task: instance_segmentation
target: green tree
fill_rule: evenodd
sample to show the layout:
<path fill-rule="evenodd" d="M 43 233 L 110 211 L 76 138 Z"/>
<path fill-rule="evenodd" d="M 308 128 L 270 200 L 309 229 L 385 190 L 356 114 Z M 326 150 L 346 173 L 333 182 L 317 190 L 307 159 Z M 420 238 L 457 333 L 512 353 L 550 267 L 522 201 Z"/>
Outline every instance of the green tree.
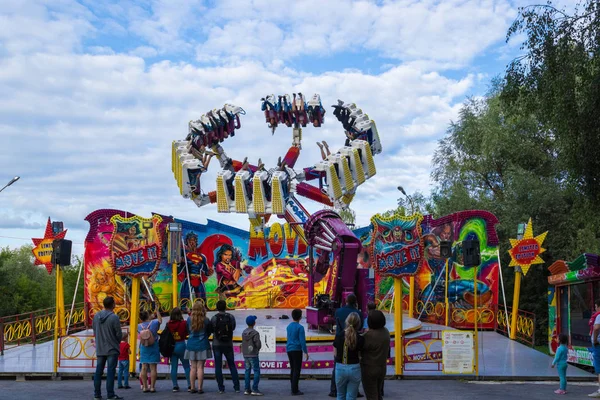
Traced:
<path fill-rule="evenodd" d="M 49 275 L 44 267 L 33 265 L 32 246 L 23 246 L 17 249 L 3 248 L 0 252 L 0 286 L 0 316 L 4 316 L 18 314 L 54 306 L 55 286 L 53 277 Z"/>
<path fill-rule="evenodd" d="M 546 297 L 548 272 L 546 267 L 558 259 L 572 260 L 584 251 L 591 252 L 598 251 L 598 229 L 600 222 L 593 209 L 590 201 L 564 179 L 565 168 L 557 153 L 557 141 L 554 135 L 541 128 L 536 115 L 515 104 L 503 102 L 500 96 L 504 86 L 496 79 L 485 99 L 468 99 L 460 111 L 458 120 L 450 124 L 447 134 L 440 142 L 434 155 L 432 177 L 436 184 L 432 197 L 434 215 L 438 217 L 462 210 L 477 209 L 489 210 L 499 218 L 500 223 L 497 227 L 500 243 L 501 262 L 509 290 L 507 302 L 512 303 L 513 268 L 507 268 L 510 259 L 507 253 L 509 238 L 515 238 L 517 224 L 532 218 L 536 234 L 549 230 L 544 246 L 548 250 L 543 256 L 546 266 L 534 266 L 523 282 L 520 308 L 537 314 L 538 340 L 544 340 L 547 327 L 547 303 L 539 300 Z"/>
<path fill-rule="evenodd" d="M 520 48 L 525 52 L 508 65 L 505 78 L 506 84 L 502 92 L 502 99 L 512 107 L 506 109 L 518 115 L 524 111 L 535 116 L 539 126 L 537 130 L 554 142 L 553 148 L 563 173 L 559 178 L 566 184 L 570 184 L 582 195 L 593 201 L 600 200 L 600 149 L 596 145 L 600 139 L 600 5 L 597 0 L 587 0 L 579 3 L 573 15 L 556 8 L 550 3 L 520 8 L 518 17 L 508 31 L 507 41 L 524 34 L 525 40 Z"/>

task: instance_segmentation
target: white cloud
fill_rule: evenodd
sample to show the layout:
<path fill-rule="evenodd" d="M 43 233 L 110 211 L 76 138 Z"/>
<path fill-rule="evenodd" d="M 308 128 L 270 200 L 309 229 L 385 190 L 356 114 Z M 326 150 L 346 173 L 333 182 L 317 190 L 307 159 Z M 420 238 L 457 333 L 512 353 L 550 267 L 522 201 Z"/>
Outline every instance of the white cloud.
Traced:
<path fill-rule="evenodd" d="M 331 0 L 326 2 L 318 0 L 278 3 L 262 1 L 243 3 L 229 0 L 219 2 L 216 8 L 207 12 L 205 20 L 209 25 L 207 40 L 196 48 L 198 61 L 209 61 L 229 62 L 241 59 L 256 59 L 267 61 L 275 57 L 286 59 L 308 55 L 328 55 L 345 51 L 374 50 L 382 56 L 405 61 L 426 61 L 431 64 L 445 66 L 462 66 L 493 43 L 503 39 L 509 24 L 516 15 L 516 11 L 507 0 L 437 0 L 417 2 L 413 1 L 385 1 L 380 4 L 370 1 Z M 215 21 L 224 21 L 223 26 L 211 24 Z"/>
<path fill-rule="evenodd" d="M 147 58 L 154 57 L 159 54 L 158 53 L 156 49 L 152 47 L 148 46 L 140 46 L 129 52 L 129 54 L 143 58 Z"/>
<path fill-rule="evenodd" d="M 44 224 L 47 217 L 64 221 L 74 241 L 83 241 L 87 225 L 82 218 L 97 208 L 117 208 L 147 216 L 153 211 L 203 223 L 207 217 L 247 229 L 247 219 L 242 215 L 218 214 L 214 205 L 198 209 L 193 203 L 180 197 L 170 169 L 170 143 L 187 135 L 187 121 L 229 101 L 246 109 L 241 131 L 223 144 L 228 154 L 238 160 L 247 156 L 254 163 L 260 156 L 270 168 L 291 143 L 291 130 L 281 126 L 272 136 L 260 109 L 260 98 L 269 93 L 320 93 L 327 111 L 324 127 L 304 129 L 303 151 L 297 167 L 310 166 L 321 158 L 315 141 L 327 140 L 334 150 L 343 145 L 344 135 L 329 106 L 339 99 L 356 103 L 377 122 L 385 152 L 377 157 L 378 174 L 359 189 L 354 205 L 360 224 L 367 224 L 372 213 L 396 206 L 398 183 L 408 191 L 429 191 L 429 170 L 432 154 L 449 121 L 455 118 L 461 103 L 481 77 L 475 72 L 446 77 L 437 68 L 465 63 L 495 41 L 510 11 L 504 2 L 467 1 L 447 3 L 432 0 L 413 6 L 414 1 L 388 2 L 311 1 L 291 3 L 266 2 L 218 2 L 216 9 L 202 10 L 197 2 L 151 2 L 146 8 L 130 3 L 88 3 L 94 12 L 67 0 L 49 6 L 33 1 L 28 7 L 7 9 L 5 4 L 0 5 L 0 93 L 0 134 L 0 182 L 19 174 L 23 179 L 0 194 L 0 207 L 7 216 L 1 235 L 8 236 L 16 227 L 29 228 Z M 286 65 L 291 57 L 302 56 L 310 63 L 319 63 L 319 55 L 342 54 L 360 57 L 368 49 L 410 61 L 390 64 L 370 74 L 351 67 L 319 73 Z M 143 58 L 195 50 L 219 64 L 207 64 L 188 59 L 150 63 Z M 116 44 L 101 37 L 107 26 L 123 27 L 115 35 L 136 35 L 143 40 Z M 202 183 L 207 190 L 212 190 L 218 162 L 214 162 Z M 25 22 L 47 30 L 45 34 L 25 32 Z M 439 44 L 434 40 L 438 23 L 448 31 Z M 197 24 L 203 35 L 190 39 L 185 34 Z M 476 22 L 472 28 L 459 13 L 471 13 Z M 467 32 L 455 35 L 456 43 L 449 38 L 460 28 Z M 85 47 L 87 38 L 94 37 L 93 46 Z M 468 36 L 478 36 L 463 49 Z M 397 16 L 397 28 L 387 13 Z M 306 199 L 310 211 L 319 208 Z M 0 236 L 0 247 L 6 243 Z"/>

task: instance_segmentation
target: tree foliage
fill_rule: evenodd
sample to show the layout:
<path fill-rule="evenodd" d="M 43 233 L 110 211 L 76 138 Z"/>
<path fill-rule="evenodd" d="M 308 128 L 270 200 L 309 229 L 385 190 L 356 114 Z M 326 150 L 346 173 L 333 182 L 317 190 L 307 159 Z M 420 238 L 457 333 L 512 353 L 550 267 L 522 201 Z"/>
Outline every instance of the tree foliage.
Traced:
<path fill-rule="evenodd" d="M 600 152 L 596 145 L 600 138 L 600 8 L 597 1 L 586 1 L 571 15 L 557 9 L 551 4 L 521 8 L 518 17 L 508 31 L 507 40 L 523 33 L 526 38 L 520 49 L 525 53 L 508 65 L 504 79 L 495 79 L 486 97 L 468 99 L 462 107 L 457 121 L 451 123 L 444 139 L 440 141 L 434 156 L 432 177 L 436 184 L 431 200 L 437 216 L 468 209 L 486 209 L 496 214 L 500 222 L 498 230 L 502 266 L 507 266 L 510 259 L 507 253 L 509 238 L 515 238 L 517 224 L 532 218 L 536 234 L 549 230 L 544 246 L 548 250 L 544 254 L 545 266 L 534 266 L 523 281 L 520 308 L 537 313 L 537 342 L 545 340 L 547 325 L 547 266 L 559 259 L 572 260 L 582 252 L 600 252 L 600 218 L 595 205 L 600 198 Z M 508 304 L 512 301 L 511 291 L 514 274 L 512 268 L 502 267 L 508 290 Z"/>
<path fill-rule="evenodd" d="M 551 2 L 543 6 L 531 6 L 520 9 L 518 17 L 508 31 L 507 41 L 524 34 L 526 38 L 521 48 L 525 53 L 509 64 L 505 77 L 506 83 L 501 99 L 514 107 L 513 111 L 518 113 L 524 110 L 535 115 L 539 125 L 539 131 L 554 139 L 556 156 L 564 169 L 562 178 L 567 180 L 586 196 L 594 200 L 600 200 L 600 151 L 597 145 L 600 137 L 600 4 L 597 0 L 581 2 L 572 15 L 553 7 Z"/>
<path fill-rule="evenodd" d="M 32 247 L 28 245 L 15 249 L 4 248 L 0 250 L 0 300 L 0 316 L 14 315 L 47 308 L 55 308 L 55 276 L 53 272 L 50 276 L 44 266 L 33 266 Z M 75 265 L 63 267 L 64 288 L 66 308 L 69 309 L 73 296 L 82 260 L 76 259 Z M 76 303 L 83 301 L 83 285 L 81 281 L 77 291 Z"/>

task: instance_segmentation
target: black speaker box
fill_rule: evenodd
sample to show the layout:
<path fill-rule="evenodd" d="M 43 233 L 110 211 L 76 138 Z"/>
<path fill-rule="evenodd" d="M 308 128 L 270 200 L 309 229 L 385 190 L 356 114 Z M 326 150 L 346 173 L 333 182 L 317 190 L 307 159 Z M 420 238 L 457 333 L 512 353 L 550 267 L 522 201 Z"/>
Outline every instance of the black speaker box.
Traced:
<path fill-rule="evenodd" d="M 72 241 L 63 239 L 53 240 L 53 255 L 52 253 L 53 264 L 62 266 L 71 265 L 71 257 Z"/>
<path fill-rule="evenodd" d="M 478 240 L 466 240 L 462 242 L 462 249 L 463 253 L 464 265 L 468 267 L 479 266 L 481 262 L 480 255 L 480 244 Z"/>
<path fill-rule="evenodd" d="M 445 258 L 450 258 L 452 255 L 452 242 L 448 241 L 441 241 L 439 245 L 440 247 L 440 257 Z"/>

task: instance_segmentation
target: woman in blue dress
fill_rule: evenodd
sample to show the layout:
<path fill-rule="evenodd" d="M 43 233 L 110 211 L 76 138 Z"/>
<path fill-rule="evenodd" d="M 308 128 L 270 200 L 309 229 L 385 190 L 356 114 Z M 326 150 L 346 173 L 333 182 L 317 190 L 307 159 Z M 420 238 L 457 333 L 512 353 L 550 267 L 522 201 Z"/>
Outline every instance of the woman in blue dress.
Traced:
<path fill-rule="evenodd" d="M 141 373 L 143 388 L 144 393 L 150 392 L 152 393 L 156 392 L 155 385 L 157 378 L 157 365 L 160 361 L 159 342 L 159 337 L 158 332 L 163 319 L 158 311 L 156 314 L 156 319 L 146 311 L 140 311 L 140 318 L 141 322 L 138 326 L 138 334 L 144 330 L 149 330 L 154 338 L 154 343 L 151 345 L 146 345 L 140 344 L 140 363 L 142 364 Z M 150 370 L 150 388 L 147 387 L 147 374 L 149 368 Z"/>
<path fill-rule="evenodd" d="M 187 326 L 189 334 L 184 358 L 190 361 L 191 367 L 191 387 L 190 389 L 191 393 L 203 393 L 204 369 L 206 360 L 212 358 L 212 354 L 209 341 L 208 339 L 213 330 L 210 320 L 206 316 L 206 309 L 202 301 L 196 301 L 193 306 L 191 314 L 187 321 Z M 196 380 L 198 385 L 196 390 Z"/>

